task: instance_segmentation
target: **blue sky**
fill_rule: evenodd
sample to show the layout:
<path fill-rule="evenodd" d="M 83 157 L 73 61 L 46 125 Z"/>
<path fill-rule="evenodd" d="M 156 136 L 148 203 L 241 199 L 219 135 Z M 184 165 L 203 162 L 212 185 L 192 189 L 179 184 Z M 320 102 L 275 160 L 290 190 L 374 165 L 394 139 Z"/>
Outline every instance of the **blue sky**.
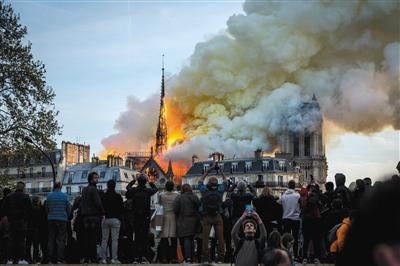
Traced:
<path fill-rule="evenodd" d="M 63 134 L 57 141 L 66 140 L 90 143 L 92 153 L 98 153 L 102 150 L 101 140 L 114 132 L 113 125 L 119 114 L 125 109 L 127 95 L 134 95 L 142 100 L 159 91 L 160 79 L 161 54 L 165 53 L 167 73 L 174 74 L 178 72 L 194 50 L 195 45 L 224 29 L 227 19 L 233 14 L 242 13 L 242 3 L 235 1 L 202 2 L 154 1 L 131 2 L 127 1 L 7 1 L 12 3 L 15 11 L 21 15 L 21 23 L 28 27 L 27 39 L 31 41 L 34 56 L 45 63 L 47 71 L 47 81 L 56 91 L 56 106 L 60 111 L 59 122 L 64 125 Z M 335 172 L 343 171 L 353 179 L 368 176 L 377 178 L 393 169 L 399 158 L 399 132 L 392 129 L 387 129 L 380 133 L 368 136 L 348 133 L 336 138 L 327 146 L 330 179 Z"/>

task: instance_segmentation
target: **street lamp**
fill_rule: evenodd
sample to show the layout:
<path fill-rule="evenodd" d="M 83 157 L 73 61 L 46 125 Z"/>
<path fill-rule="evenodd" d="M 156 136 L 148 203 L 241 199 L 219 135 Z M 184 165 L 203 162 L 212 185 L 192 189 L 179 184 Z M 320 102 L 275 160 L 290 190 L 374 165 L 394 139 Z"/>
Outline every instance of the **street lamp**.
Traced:
<path fill-rule="evenodd" d="M 29 143 L 30 143 L 36 147 L 48 160 L 50 163 L 52 168 L 53 180 L 53 188 L 56 181 L 56 174 L 55 167 L 50 157 L 35 143 L 33 141 L 30 137 L 26 136 L 25 135 L 24 140 Z"/>

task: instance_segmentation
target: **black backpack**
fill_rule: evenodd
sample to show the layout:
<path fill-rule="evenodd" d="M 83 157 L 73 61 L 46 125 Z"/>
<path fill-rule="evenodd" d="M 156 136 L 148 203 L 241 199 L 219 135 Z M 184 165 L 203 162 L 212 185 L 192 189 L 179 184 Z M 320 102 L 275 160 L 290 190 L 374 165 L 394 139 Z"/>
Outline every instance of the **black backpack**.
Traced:
<path fill-rule="evenodd" d="M 218 214 L 222 203 L 222 198 L 219 192 L 217 191 L 209 191 L 205 193 L 203 201 L 203 210 L 207 215 L 214 216 Z"/>

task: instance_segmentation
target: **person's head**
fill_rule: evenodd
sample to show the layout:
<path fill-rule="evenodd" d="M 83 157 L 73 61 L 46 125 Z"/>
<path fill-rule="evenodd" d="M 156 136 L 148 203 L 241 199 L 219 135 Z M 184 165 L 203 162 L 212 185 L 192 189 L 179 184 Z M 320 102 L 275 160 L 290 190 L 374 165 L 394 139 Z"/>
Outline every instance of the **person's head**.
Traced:
<path fill-rule="evenodd" d="M 192 189 L 191 185 L 187 184 L 183 184 L 181 190 L 181 192 L 182 194 L 187 192 L 191 192 L 192 190 Z"/>
<path fill-rule="evenodd" d="M 4 198 L 9 194 L 11 193 L 11 189 L 7 187 L 3 189 L 3 198 Z"/>
<path fill-rule="evenodd" d="M 292 234 L 288 233 L 284 233 L 282 236 L 281 241 L 283 247 L 287 249 L 289 249 L 293 246 L 294 242 L 294 236 L 293 238 Z"/>
<path fill-rule="evenodd" d="M 40 198 L 37 196 L 35 195 L 31 197 L 32 205 L 33 207 L 37 207 L 40 206 Z"/>
<path fill-rule="evenodd" d="M 365 177 L 363 180 L 366 186 L 371 186 L 372 185 L 372 181 L 370 177 Z"/>
<path fill-rule="evenodd" d="M 334 191 L 334 186 L 333 182 L 327 182 L 326 181 L 325 186 L 326 191 L 330 192 Z"/>
<path fill-rule="evenodd" d="M 288 188 L 291 189 L 295 189 L 296 184 L 294 180 L 290 180 L 288 183 Z"/>
<path fill-rule="evenodd" d="M 25 183 L 21 181 L 19 181 L 18 183 L 17 181 L 16 187 L 16 191 L 23 191 L 25 188 Z"/>
<path fill-rule="evenodd" d="M 261 263 L 261 265 L 266 266 L 290 266 L 291 264 L 291 260 L 289 255 L 287 251 L 280 248 L 275 248 L 267 251 L 263 257 Z"/>
<path fill-rule="evenodd" d="M 87 180 L 88 178 L 88 183 L 92 185 L 96 185 L 97 184 L 99 179 L 99 175 L 95 172 L 91 172 L 91 174 L 90 172 L 88 176 Z"/>
<path fill-rule="evenodd" d="M 218 186 L 218 180 L 215 176 L 211 176 L 208 181 L 207 188 L 210 190 L 217 190 Z"/>
<path fill-rule="evenodd" d="M 165 185 L 165 189 L 169 192 L 173 191 L 174 187 L 174 183 L 171 181 L 167 181 Z"/>
<path fill-rule="evenodd" d="M 144 187 L 146 185 L 147 181 L 148 180 L 147 175 L 143 174 L 140 174 L 137 178 L 138 185 L 142 187 Z"/>
<path fill-rule="evenodd" d="M 262 197 L 273 197 L 273 195 L 271 189 L 268 187 L 264 187 L 261 194 Z"/>
<path fill-rule="evenodd" d="M 339 186 L 344 186 L 346 179 L 345 175 L 342 173 L 336 173 L 335 175 L 335 179 L 336 187 Z"/>
<path fill-rule="evenodd" d="M 268 242 L 268 247 L 275 248 L 281 248 L 281 234 L 277 231 L 273 230 L 275 231 L 272 231 L 268 239 L 267 244 Z"/>
<path fill-rule="evenodd" d="M 61 182 L 57 181 L 54 183 L 54 189 L 57 190 L 61 190 L 62 186 Z"/>
<path fill-rule="evenodd" d="M 243 181 L 239 181 L 237 187 L 238 191 L 241 191 L 242 192 L 246 190 L 246 183 Z"/>
<path fill-rule="evenodd" d="M 249 217 L 250 218 L 246 219 L 242 222 L 243 232 L 245 235 L 246 236 L 254 236 L 256 234 L 257 228 L 257 222 L 253 219 Z"/>
<path fill-rule="evenodd" d="M 115 191 L 116 183 L 113 179 L 111 179 L 107 181 L 107 191 Z"/>
<path fill-rule="evenodd" d="M 365 189 L 365 184 L 363 180 L 361 179 L 357 179 L 356 182 L 356 190 L 360 191 L 364 191 Z"/>

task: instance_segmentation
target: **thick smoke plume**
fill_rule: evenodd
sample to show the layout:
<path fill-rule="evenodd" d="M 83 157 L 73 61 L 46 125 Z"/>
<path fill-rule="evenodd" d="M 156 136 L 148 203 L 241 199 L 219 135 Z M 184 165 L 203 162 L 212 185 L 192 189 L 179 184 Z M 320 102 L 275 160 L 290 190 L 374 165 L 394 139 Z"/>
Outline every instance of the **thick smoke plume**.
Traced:
<path fill-rule="evenodd" d="M 168 117 L 168 127 L 180 128 L 187 140 L 168 150 L 167 157 L 174 159 L 188 159 L 194 153 L 203 158 L 213 151 L 223 151 L 227 156 L 251 154 L 256 148 L 272 149 L 276 143 L 276 136 L 285 129 L 299 130 L 312 127 L 319 116 L 313 114 L 303 117 L 299 115 L 299 106 L 315 93 L 321 107 L 324 120 L 344 130 L 360 133 L 371 133 L 379 131 L 388 126 L 400 129 L 399 53 L 400 49 L 399 30 L 400 5 L 398 1 L 310 1 L 244 2 L 244 14 L 234 15 L 228 19 L 226 31 L 204 42 L 197 44 L 189 64 L 183 67 L 180 73 L 169 79 L 167 94 L 169 98 L 168 108 L 179 114 L 179 118 Z M 143 103 L 129 104 L 129 110 L 121 115 L 116 124 L 119 133 L 104 140 L 104 147 L 135 148 L 137 143 L 153 141 L 156 123 L 157 104 L 154 100 L 154 108 L 139 110 Z M 142 115 L 135 119 L 136 112 Z"/>

